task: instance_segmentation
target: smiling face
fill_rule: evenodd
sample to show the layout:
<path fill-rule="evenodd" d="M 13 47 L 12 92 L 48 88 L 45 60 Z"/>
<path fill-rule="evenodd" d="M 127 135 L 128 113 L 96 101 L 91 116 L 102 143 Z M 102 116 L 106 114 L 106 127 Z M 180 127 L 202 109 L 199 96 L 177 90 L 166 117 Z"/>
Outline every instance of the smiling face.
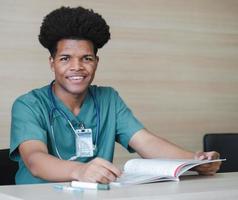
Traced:
<path fill-rule="evenodd" d="M 57 96 L 62 97 L 68 97 L 72 96 L 77 97 L 84 96 L 86 93 L 88 87 L 94 79 L 96 68 L 97 70 L 98 58 L 94 52 L 93 43 L 87 40 L 63 39 L 58 42 L 56 52 L 54 57 L 50 57 L 50 63 L 52 71 L 55 73 L 55 81 L 54 90 Z"/>

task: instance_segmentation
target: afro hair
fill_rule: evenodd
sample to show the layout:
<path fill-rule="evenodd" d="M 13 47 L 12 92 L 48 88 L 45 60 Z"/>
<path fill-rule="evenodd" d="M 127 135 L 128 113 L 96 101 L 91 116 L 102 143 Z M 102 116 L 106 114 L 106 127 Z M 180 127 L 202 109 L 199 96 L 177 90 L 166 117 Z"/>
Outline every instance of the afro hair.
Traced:
<path fill-rule="evenodd" d="M 92 10 L 81 7 L 72 8 L 68 7 L 62 7 L 55 10 L 46 15 L 43 21 L 40 29 L 39 40 L 42 45 L 50 51 L 51 55 L 55 53 L 58 41 L 62 39 L 85 39 L 91 41 L 94 46 L 95 55 L 97 53 L 97 49 L 102 47 L 109 41 L 110 37 L 109 27 L 106 22 L 102 17 L 102 16 L 96 13 Z"/>

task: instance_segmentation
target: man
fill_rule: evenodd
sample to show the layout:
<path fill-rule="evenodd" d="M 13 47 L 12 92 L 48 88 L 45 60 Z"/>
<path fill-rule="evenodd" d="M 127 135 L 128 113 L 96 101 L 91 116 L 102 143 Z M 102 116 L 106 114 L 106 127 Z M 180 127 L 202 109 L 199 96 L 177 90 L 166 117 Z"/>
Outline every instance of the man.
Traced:
<path fill-rule="evenodd" d="M 77 180 L 104 183 L 112 182 L 121 175 L 121 171 L 112 164 L 115 141 L 121 144 L 131 152 L 135 151 L 141 156 L 145 158 L 164 157 L 169 158 L 210 159 L 219 158 L 218 152 L 205 152 L 195 153 L 187 151 L 151 133 L 139 122 L 114 89 L 107 87 L 91 86 L 99 60 L 97 52 L 110 38 L 109 27 L 100 15 L 90 10 L 80 7 L 74 8 L 62 7 L 48 14 L 44 19 L 40 30 L 39 41 L 50 53 L 49 61 L 51 68 L 55 75 L 55 80 L 49 85 L 32 91 L 18 98 L 14 103 L 12 110 L 11 143 L 10 157 L 14 160 L 19 162 L 19 169 L 16 175 L 16 184 Z M 219 169 L 220 163 L 213 163 L 194 168 L 201 174 L 213 174 Z"/>

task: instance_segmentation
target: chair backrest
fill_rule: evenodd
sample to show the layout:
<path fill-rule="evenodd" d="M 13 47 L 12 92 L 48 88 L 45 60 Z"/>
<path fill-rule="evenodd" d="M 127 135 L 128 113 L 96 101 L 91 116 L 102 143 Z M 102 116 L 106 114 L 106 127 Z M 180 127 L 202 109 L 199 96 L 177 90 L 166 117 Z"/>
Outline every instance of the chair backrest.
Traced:
<path fill-rule="evenodd" d="M 227 160 L 223 162 L 222 163 L 220 170 L 217 172 L 238 172 L 238 133 L 211 133 L 209 134 L 205 134 L 203 139 L 203 143 L 204 151 L 216 151 L 220 153 L 220 157 L 222 158 L 226 158 Z"/>
<path fill-rule="evenodd" d="M 18 168 L 18 166 L 17 162 L 12 161 L 9 157 L 9 149 L 1 149 L 0 152 L 0 185 L 11 185 L 15 184 L 15 175 Z"/>

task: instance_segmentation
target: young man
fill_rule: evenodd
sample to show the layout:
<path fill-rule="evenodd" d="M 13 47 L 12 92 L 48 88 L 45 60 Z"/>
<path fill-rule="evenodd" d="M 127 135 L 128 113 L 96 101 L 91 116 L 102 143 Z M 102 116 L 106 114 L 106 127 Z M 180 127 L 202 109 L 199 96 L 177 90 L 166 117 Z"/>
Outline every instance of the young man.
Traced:
<path fill-rule="evenodd" d="M 40 30 L 39 41 L 50 53 L 49 63 L 56 79 L 49 85 L 32 91 L 18 98 L 14 103 L 12 110 L 11 143 L 11 150 L 10 157 L 14 160 L 19 162 L 19 169 L 16 175 L 16 184 L 76 180 L 107 183 L 113 181 L 122 174 L 112 163 L 115 141 L 121 144 L 130 151 L 135 151 L 141 156 L 145 158 L 164 157 L 169 158 L 210 159 L 219 158 L 218 152 L 205 152 L 195 153 L 187 151 L 149 132 L 134 116 L 114 89 L 107 87 L 91 86 L 99 60 L 97 52 L 110 38 L 109 27 L 101 16 L 93 11 L 80 7 L 74 8 L 62 7 L 48 14 L 44 19 Z M 220 163 L 213 163 L 194 168 L 201 174 L 213 174 L 219 169 Z"/>

